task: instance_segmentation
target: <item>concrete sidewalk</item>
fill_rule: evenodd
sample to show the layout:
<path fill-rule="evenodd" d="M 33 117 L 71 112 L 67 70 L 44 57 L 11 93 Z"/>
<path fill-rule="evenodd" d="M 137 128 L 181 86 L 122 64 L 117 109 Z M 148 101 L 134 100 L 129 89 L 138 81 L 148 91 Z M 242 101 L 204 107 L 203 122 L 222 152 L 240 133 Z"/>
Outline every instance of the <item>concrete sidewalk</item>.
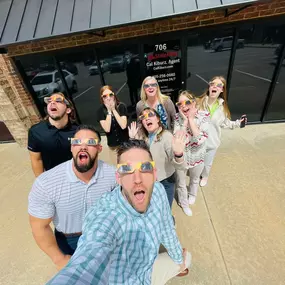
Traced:
<path fill-rule="evenodd" d="M 238 285 L 252 285 L 285 284 L 285 269 L 283 265 L 285 258 L 285 153 L 285 124 L 273 124 L 248 126 L 244 129 L 223 132 L 223 142 L 215 161 L 208 185 L 200 191 L 196 204 L 192 207 L 193 211 L 193 217 L 188 217 L 184 215 L 179 207 L 174 202 L 173 211 L 176 219 L 178 235 L 183 246 L 189 249 L 193 256 L 193 264 L 189 275 L 184 278 L 175 278 L 168 284 L 215 285 L 231 284 Z M 34 241 L 29 228 L 27 210 L 27 197 L 34 179 L 31 169 L 27 151 L 14 144 L 2 144 L 0 148 L 0 223 L 1 227 L 0 264 L 0 284 L 10 285 L 19 284 L 36 285 L 43 284 L 57 272 L 49 259 L 38 248 Z M 101 158 L 107 157 L 107 151 L 103 151 Z"/>

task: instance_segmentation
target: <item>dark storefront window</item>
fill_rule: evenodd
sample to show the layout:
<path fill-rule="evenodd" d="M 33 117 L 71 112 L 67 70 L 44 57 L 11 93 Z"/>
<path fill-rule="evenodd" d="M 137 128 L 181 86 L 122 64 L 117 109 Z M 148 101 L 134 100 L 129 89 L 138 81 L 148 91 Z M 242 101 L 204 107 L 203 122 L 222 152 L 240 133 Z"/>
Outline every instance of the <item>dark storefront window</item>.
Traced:
<path fill-rule="evenodd" d="M 284 94 L 285 86 L 285 61 L 283 58 L 283 62 L 282 64 L 280 73 L 276 83 L 275 88 L 271 102 L 266 116 L 266 120 L 278 120 L 285 119 L 285 98 Z M 275 49 L 275 53 L 276 57 L 278 57 L 281 50 L 281 45 Z"/>
<path fill-rule="evenodd" d="M 104 78 L 105 84 L 112 86 L 120 101 L 126 104 L 128 106 L 129 116 L 135 115 L 135 103 L 140 97 L 141 76 L 140 71 L 140 64 L 137 45 L 133 46 L 125 45 L 123 42 L 120 46 L 104 47 L 98 49 L 98 55 L 101 62 L 101 66 Z M 99 88 L 98 90 L 98 97 L 99 95 Z"/>
<path fill-rule="evenodd" d="M 180 40 L 171 40 L 167 41 L 161 41 L 154 44 L 145 44 L 144 47 L 145 68 L 147 76 L 154 76 L 157 80 L 160 86 L 162 93 L 167 95 L 171 97 L 175 101 L 178 93 L 181 88 L 181 51 Z"/>
<path fill-rule="evenodd" d="M 82 49 L 78 50 L 72 50 L 64 54 L 60 54 L 56 56 L 61 66 L 73 73 L 75 85 L 70 87 L 69 88 L 71 95 L 79 116 L 82 123 L 88 124 L 92 124 L 98 127 L 96 115 L 97 110 L 100 103 L 99 96 L 99 90 L 101 87 L 101 81 L 97 64 L 94 51 L 91 49 Z M 102 67 L 102 61 L 101 63 L 101 69 Z"/>
<path fill-rule="evenodd" d="M 191 32 L 188 36 L 187 57 L 187 89 L 194 93 L 196 96 L 200 96 L 208 87 L 208 82 L 215 76 L 223 76 L 227 79 L 228 68 L 231 52 L 231 48 L 233 40 L 232 36 L 233 32 L 232 28 L 220 28 L 216 29 L 209 29 L 202 31 Z"/>
<path fill-rule="evenodd" d="M 279 25 L 274 25 L 265 23 L 267 24 L 246 25 L 240 29 L 238 43 L 244 45 L 244 49 L 237 49 L 233 70 L 230 92 L 229 103 L 233 119 L 239 118 L 242 114 L 247 113 L 249 121 L 260 121 L 262 110 L 263 110 L 275 67 L 277 62 L 276 50 L 279 45 L 284 39 L 283 27 Z"/>
<path fill-rule="evenodd" d="M 65 88 L 55 64 L 54 60 L 52 56 L 38 55 L 31 55 L 18 58 L 20 61 L 24 70 L 28 83 L 33 88 L 35 96 L 35 100 L 37 100 L 41 109 L 45 109 L 44 97 L 47 97 L 56 92 L 61 92 L 66 94 Z M 73 73 L 71 73 L 71 70 L 67 69 L 66 66 L 61 66 L 67 83 L 72 89 L 76 81 Z"/>

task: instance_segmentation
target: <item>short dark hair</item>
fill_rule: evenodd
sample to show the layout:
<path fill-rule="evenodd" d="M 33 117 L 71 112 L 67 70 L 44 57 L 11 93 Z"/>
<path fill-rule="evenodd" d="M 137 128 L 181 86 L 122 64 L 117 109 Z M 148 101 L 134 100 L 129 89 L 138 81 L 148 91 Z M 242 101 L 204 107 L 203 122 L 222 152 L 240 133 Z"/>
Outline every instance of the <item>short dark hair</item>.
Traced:
<path fill-rule="evenodd" d="M 141 149 L 147 151 L 151 159 L 153 159 L 149 147 L 145 141 L 143 140 L 132 139 L 132 140 L 127 141 L 120 144 L 120 145 L 117 149 L 117 163 L 119 163 L 121 155 L 131 149 Z"/>
<path fill-rule="evenodd" d="M 95 133 L 99 140 L 100 143 L 101 141 L 101 136 L 99 132 L 95 127 L 95 126 L 87 124 L 82 124 L 78 126 L 75 132 L 76 135 L 79 131 L 84 130 L 89 130 Z"/>

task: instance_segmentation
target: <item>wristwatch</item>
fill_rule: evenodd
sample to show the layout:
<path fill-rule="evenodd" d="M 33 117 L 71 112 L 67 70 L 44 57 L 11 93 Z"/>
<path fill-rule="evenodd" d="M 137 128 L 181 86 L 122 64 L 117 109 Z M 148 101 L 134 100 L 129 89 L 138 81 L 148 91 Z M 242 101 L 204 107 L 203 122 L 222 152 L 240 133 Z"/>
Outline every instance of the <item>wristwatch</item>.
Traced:
<path fill-rule="evenodd" d="M 112 112 L 110 111 L 108 111 L 108 115 L 112 115 Z"/>

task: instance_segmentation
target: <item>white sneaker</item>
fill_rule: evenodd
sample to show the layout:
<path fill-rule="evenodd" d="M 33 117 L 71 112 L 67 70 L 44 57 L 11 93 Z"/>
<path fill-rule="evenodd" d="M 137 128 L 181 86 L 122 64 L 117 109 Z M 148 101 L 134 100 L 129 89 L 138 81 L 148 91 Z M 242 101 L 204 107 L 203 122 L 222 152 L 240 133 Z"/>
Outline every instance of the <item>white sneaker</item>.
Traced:
<path fill-rule="evenodd" d="M 193 205 L 194 204 L 196 200 L 196 196 L 190 195 L 188 199 L 189 205 Z"/>
<path fill-rule="evenodd" d="M 203 187 L 207 185 L 208 178 L 202 178 L 200 181 L 200 186 Z"/>
<path fill-rule="evenodd" d="M 182 209 L 184 213 L 188 216 L 192 216 L 192 210 L 188 207 L 189 208 L 183 207 Z"/>

